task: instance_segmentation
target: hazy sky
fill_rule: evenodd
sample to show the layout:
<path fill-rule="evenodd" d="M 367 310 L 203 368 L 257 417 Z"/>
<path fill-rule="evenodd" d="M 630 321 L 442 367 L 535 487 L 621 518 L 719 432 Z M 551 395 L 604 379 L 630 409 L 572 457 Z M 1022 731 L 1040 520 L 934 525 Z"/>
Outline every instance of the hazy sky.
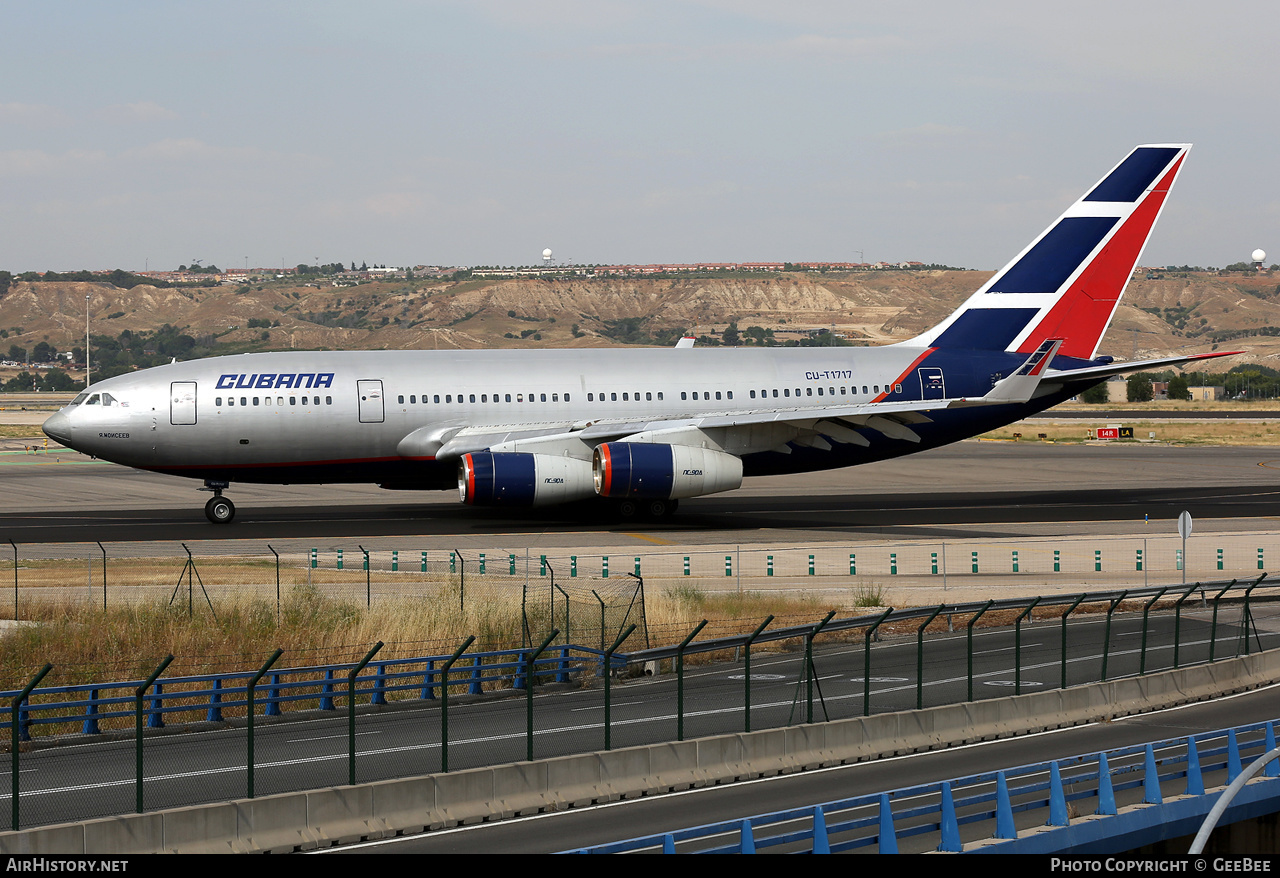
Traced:
<path fill-rule="evenodd" d="M 241 2 L 2 0 L 6 56 L 0 93 L 0 269 L 173 268 L 196 259 L 226 267 L 324 262 L 506 264 L 537 262 L 543 248 L 580 263 L 784 260 L 918 260 L 987 269 L 1001 266 L 1138 142 L 1189 141 L 1196 144 L 1142 262 L 1220 265 L 1247 259 L 1256 246 L 1280 262 L 1276 86 L 1280 79 L 1273 6 L 1259 2 L 937 2 L 498 0 Z"/>

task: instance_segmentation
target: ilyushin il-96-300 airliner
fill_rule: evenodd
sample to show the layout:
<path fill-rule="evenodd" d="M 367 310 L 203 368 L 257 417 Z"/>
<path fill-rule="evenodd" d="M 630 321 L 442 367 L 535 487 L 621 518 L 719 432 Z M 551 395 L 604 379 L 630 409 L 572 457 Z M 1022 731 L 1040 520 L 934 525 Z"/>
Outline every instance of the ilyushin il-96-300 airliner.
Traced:
<path fill-rule="evenodd" d="M 857 465 L 945 445 L 1040 412 L 1113 375 L 1174 365 L 1219 354 L 1116 363 L 1096 351 L 1190 147 L 1185 143 L 1138 146 L 942 323 L 910 340 L 873 348 L 694 348 L 688 338 L 672 349 L 485 351 L 278 352 L 226 356 L 160 366 L 95 383 L 43 425 L 50 438 L 79 451 L 127 466 L 203 480 L 213 494 L 204 511 L 213 523 L 231 522 L 236 508 L 224 494 L 232 482 L 279 484 L 365 482 L 391 489 L 458 489 L 461 501 L 480 506 L 543 506 L 599 498 L 618 516 L 660 518 L 673 513 L 678 500 L 737 489 L 746 476 L 804 472 Z"/>

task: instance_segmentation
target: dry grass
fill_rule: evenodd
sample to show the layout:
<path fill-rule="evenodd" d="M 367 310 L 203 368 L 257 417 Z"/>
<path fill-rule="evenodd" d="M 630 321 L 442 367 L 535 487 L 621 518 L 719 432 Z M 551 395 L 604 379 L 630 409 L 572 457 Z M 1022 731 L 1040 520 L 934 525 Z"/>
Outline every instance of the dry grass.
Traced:
<path fill-rule="evenodd" d="M 285 650 L 277 666 L 283 668 L 355 661 L 380 639 L 386 644 L 377 657 L 387 659 L 451 653 L 470 634 L 477 638 L 473 651 L 520 647 L 522 640 L 520 589 L 468 589 L 465 609 L 461 608 L 456 588 L 443 587 L 416 596 L 382 597 L 366 609 L 363 599 L 330 596 L 317 584 L 285 587 L 278 618 L 274 597 L 264 597 L 262 590 L 218 588 L 211 613 L 197 587 L 189 614 L 185 593 L 170 606 L 167 597 L 123 602 L 107 607 L 60 597 L 23 603 L 23 624 L 0 639 L 0 689 L 20 688 L 47 661 L 55 670 L 43 683 L 51 686 L 145 678 L 168 653 L 175 656 L 166 677 L 256 669 L 277 648 Z M 679 642 L 703 619 L 713 619 L 699 639 L 754 630 L 769 614 L 777 616 L 772 628 L 820 619 L 832 607 L 811 595 L 788 596 L 707 592 L 684 586 L 649 594 L 646 608 L 652 646 Z M 550 630 L 541 601 L 529 602 L 530 623 L 538 640 Z M 845 606 L 855 606 L 856 597 L 851 590 Z M 49 568 L 75 562 L 46 562 Z"/>
<path fill-rule="evenodd" d="M 1044 433 L 1048 441 L 1060 443 L 1081 443 L 1087 440 L 1087 432 L 1110 423 L 1120 423 L 1134 429 L 1135 440 L 1122 440 L 1127 443 L 1149 440 L 1149 435 L 1154 432 L 1156 441 L 1165 444 L 1231 446 L 1262 446 L 1275 445 L 1280 437 L 1280 425 L 1263 422 L 1209 420 L 1204 422 L 1163 420 L 1159 421 L 1135 421 L 1101 417 L 1095 422 L 1083 421 L 1018 423 L 983 434 L 979 439 L 1013 441 L 1015 432 L 1021 434 L 1021 441 L 1037 442 L 1039 433 Z"/>

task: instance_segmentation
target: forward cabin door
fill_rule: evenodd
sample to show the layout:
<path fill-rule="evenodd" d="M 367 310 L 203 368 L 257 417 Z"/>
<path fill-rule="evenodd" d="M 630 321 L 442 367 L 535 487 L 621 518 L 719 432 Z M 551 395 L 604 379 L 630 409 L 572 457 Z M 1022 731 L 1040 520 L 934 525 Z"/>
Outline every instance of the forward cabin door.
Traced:
<path fill-rule="evenodd" d="M 381 380 L 371 379 L 362 379 L 357 381 L 357 386 L 359 398 L 358 410 L 360 423 L 382 423 L 385 417 L 382 384 Z"/>
<path fill-rule="evenodd" d="M 197 382 L 172 382 L 170 395 L 171 405 L 171 425 L 193 425 L 197 423 L 196 399 Z"/>

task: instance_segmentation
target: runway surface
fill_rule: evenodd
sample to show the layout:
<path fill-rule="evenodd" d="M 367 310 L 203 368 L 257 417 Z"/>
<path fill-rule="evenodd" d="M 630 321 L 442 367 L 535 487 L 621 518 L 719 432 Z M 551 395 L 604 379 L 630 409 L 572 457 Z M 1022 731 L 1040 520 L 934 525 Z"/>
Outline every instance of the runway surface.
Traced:
<path fill-rule="evenodd" d="M 23 544 L 76 541 L 199 540 L 419 536 L 445 538 L 504 534 L 506 544 L 545 547 L 617 543 L 617 534 L 640 531 L 686 545 L 789 540 L 932 537 L 945 539 L 991 536 L 1129 533 L 1139 523 L 1174 521 L 1182 510 L 1191 512 L 1200 527 L 1224 531 L 1272 528 L 1280 505 L 1280 449 L 1248 447 L 1091 446 L 971 441 L 896 460 L 828 472 L 754 479 L 737 491 L 684 501 L 670 522 L 621 524 L 604 520 L 592 506 L 515 511 L 471 508 L 458 503 L 454 492 L 388 492 L 371 485 L 272 486 L 232 485 L 228 493 L 239 509 L 232 525 L 216 526 L 205 521 L 199 483 L 93 461 L 73 452 L 0 454 L 6 503 L 0 517 L 0 538 Z"/>

